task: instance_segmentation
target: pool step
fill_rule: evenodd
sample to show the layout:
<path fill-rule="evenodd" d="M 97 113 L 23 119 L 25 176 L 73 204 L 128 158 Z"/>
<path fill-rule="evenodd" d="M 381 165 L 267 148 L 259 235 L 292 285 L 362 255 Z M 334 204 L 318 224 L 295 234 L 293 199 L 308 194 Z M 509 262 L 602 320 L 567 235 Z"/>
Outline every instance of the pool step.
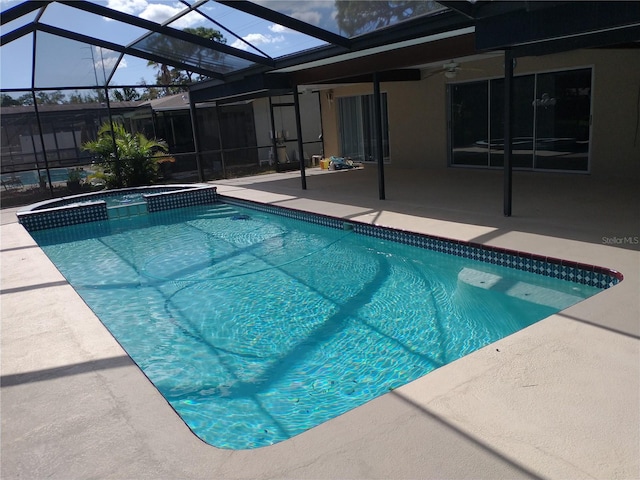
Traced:
<path fill-rule="evenodd" d="M 212 206 L 204 213 L 198 215 L 198 218 L 205 219 L 209 219 L 224 218 L 233 216 L 239 213 L 236 209 L 229 205 L 223 204 Z"/>
<path fill-rule="evenodd" d="M 145 215 L 148 213 L 147 208 L 147 204 L 143 202 L 141 203 L 135 203 L 126 205 L 109 207 L 107 208 L 108 216 L 109 220 L 121 218 L 126 218 L 139 215 Z"/>

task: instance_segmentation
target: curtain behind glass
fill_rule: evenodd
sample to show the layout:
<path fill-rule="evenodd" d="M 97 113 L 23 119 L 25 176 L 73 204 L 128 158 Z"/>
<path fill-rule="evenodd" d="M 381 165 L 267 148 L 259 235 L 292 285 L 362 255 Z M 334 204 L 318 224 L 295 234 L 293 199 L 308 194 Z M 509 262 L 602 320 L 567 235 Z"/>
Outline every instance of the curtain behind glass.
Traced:
<path fill-rule="evenodd" d="M 356 161 L 364 161 L 364 149 L 362 111 L 360 97 L 344 97 L 338 99 L 338 105 L 340 128 L 340 154 L 345 157 L 349 157 Z"/>
<path fill-rule="evenodd" d="M 350 158 L 355 161 L 361 162 L 365 161 L 372 162 L 377 161 L 378 156 L 375 120 L 374 95 L 363 95 L 359 96 L 338 98 L 338 103 L 341 155 Z M 383 158 L 388 161 L 389 153 L 388 119 L 387 110 L 387 96 L 385 92 L 381 96 L 381 103 Z"/>

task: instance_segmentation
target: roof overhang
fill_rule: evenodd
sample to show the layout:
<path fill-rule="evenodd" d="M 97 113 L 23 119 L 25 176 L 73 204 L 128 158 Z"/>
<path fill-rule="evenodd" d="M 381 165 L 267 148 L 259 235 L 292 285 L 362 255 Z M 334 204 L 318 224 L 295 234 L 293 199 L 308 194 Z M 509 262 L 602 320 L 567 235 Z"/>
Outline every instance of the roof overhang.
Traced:
<path fill-rule="evenodd" d="M 209 81 L 189 87 L 194 102 L 221 100 L 232 101 L 291 93 L 297 85 L 348 83 L 372 83 L 374 73 L 379 74 L 379 80 L 383 82 L 406 81 L 419 81 L 421 77 L 420 70 L 415 65 L 444 61 L 451 58 L 469 56 L 476 53 L 473 26 L 449 32 L 445 32 L 391 44 L 315 60 L 267 72 L 256 73 L 232 82 Z"/>
<path fill-rule="evenodd" d="M 279 95 L 293 92 L 293 86 L 289 75 L 285 74 L 255 74 L 235 82 L 222 82 L 210 81 L 197 84 L 191 86 L 189 91 L 191 101 L 196 102 L 215 101 L 221 103 L 225 103 L 262 97 L 273 95 Z"/>
<path fill-rule="evenodd" d="M 394 45 L 389 45 L 351 55 L 337 56 L 330 61 L 316 62 L 301 65 L 293 68 L 280 71 L 290 71 L 294 83 L 299 84 L 335 82 L 356 77 L 371 76 L 375 73 L 380 73 L 383 77 L 386 72 L 396 71 L 400 69 L 413 69 L 417 65 L 449 60 L 451 58 L 468 56 L 476 53 L 473 28 L 458 30 L 456 34 L 431 36 L 418 40 L 404 42 Z M 399 78 L 395 81 L 403 81 L 408 79 Z"/>

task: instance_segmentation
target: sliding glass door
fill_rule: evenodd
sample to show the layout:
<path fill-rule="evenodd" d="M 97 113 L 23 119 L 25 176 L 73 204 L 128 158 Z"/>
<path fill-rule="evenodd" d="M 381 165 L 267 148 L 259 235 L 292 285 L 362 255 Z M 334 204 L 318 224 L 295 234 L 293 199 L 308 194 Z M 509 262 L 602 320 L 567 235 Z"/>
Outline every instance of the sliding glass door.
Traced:
<path fill-rule="evenodd" d="M 575 171 L 588 171 L 591 95 L 591 68 L 520 76 L 514 78 L 513 90 L 514 98 L 512 111 L 513 163 L 515 168 L 529 169 Z M 484 81 L 449 85 L 450 122 L 449 135 L 451 165 L 502 167 L 504 162 L 504 78 Z"/>
<path fill-rule="evenodd" d="M 590 133 L 591 77 L 591 69 L 543 74 L 538 75 L 536 98 L 534 99 L 535 110 L 536 145 L 534 159 L 534 168 L 545 169 L 555 169 L 573 171 L 587 171 Z"/>
<path fill-rule="evenodd" d="M 451 136 L 452 151 L 451 156 L 451 164 L 458 165 L 486 166 L 488 161 L 488 101 L 489 95 L 488 82 L 475 82 L 470 84 L 455 84 L 450 86 Z"/>
<path fill-rule="evenodd" d="M 531 100 L 534 96 L 535 75 L 528 75 L 514 78 L 513 86 L 514 98 L 511 115 L 513 119 L 512 126 L 513 147 L 512 154 L 512 163 L 515 168 L 531 169 L 533 165 L 533 154 L 534 120 L 531 110 Z M 489 134 L 491 140 L 488 153 L 489 157 L 489 166 L 501 168 L 504 164 L 504 79 L 496 79 L 489 81 L 491 96 Z"/>
<path fill-rule="evenodd" d="M 338 107 L 340 138 L 340 147 L 341 155 L 359 162 L 373 162 L 378 158 L 373 95 L 361 95 L 363 96 L 344 97 L 338 98 Z M 381 93 L 382 136 L 383 154 L 385 160 L 389 160 L 388 118 L 387 113 L 387 93 Z"/>

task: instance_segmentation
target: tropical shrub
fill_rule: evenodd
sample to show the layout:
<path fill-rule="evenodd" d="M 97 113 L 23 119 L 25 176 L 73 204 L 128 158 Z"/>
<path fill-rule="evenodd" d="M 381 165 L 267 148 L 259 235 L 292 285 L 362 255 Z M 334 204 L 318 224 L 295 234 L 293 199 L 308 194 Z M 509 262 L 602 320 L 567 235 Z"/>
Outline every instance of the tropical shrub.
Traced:
<path fill-rule="evenodd" d="M 82 148 L 93 153 L 99 157 L 107 187 L 134 187 L 152 184 L 158 178 L 158 161 L 168 150 L 167 144 L 163 140 L 149 139 L 142 133 L 128 133 L 122 123 L 113 123 L 113 135 L 111 123 L 105 122 L 98 131 L 97 140 L 84 143 Z M 114 138 L 115 142 L 117 150 L 114 150 Z"/>

